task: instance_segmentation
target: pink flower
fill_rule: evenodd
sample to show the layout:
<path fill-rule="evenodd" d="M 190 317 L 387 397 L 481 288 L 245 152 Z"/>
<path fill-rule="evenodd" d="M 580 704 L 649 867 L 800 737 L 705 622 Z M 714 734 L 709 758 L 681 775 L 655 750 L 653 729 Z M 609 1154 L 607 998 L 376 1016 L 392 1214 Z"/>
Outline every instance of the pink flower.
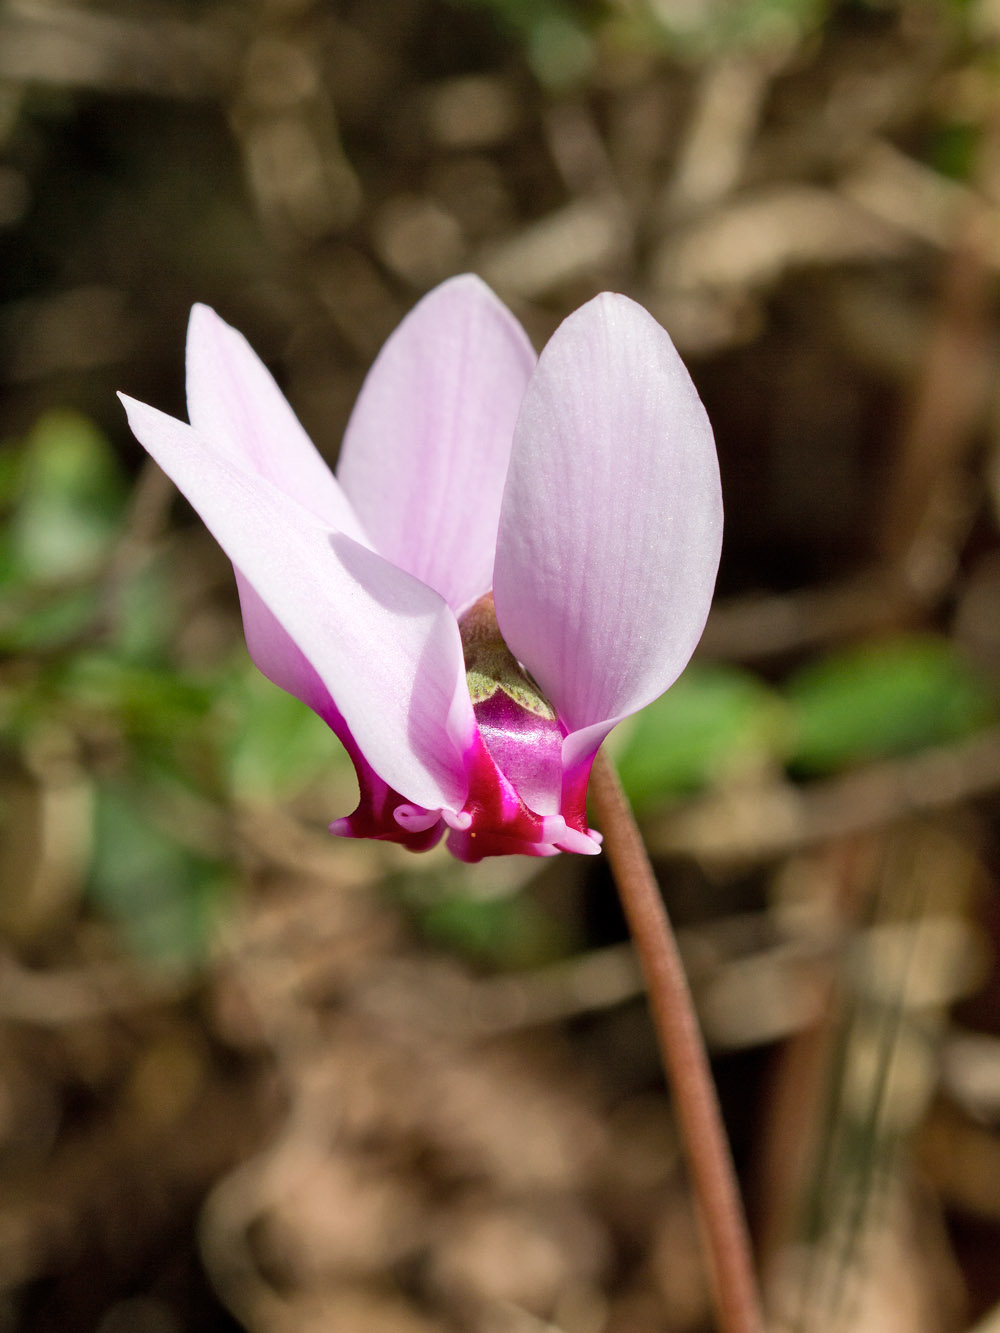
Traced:
<path fill-rule="evenodd" d="M 193 308 L 187 342 L 188 425 L 123 396 L 133 433 L 192 503 L 235 566 L 248 650 L 262 673 L 320 714 L 346 747 L 357 769 L 361 799 L 354 813 L 330 825 L 336 834 L 387 839 L 420 851 L 449 831 L 448 848 L 464 861 L 502 853 L 597 852 L 600 837 L 586 826 L 585 796 L 593 756 L 612 726 L 664 693 L 688 662 L 707 618 L 720 553 L 722 508 L 714 439 L 704 409 L 670 338 L 643 309 L 622 295 L 602 294 L 565 320 L 537 360 L 521 326 L 479 279 L 466 275 L 441 284 L 418 304 L 384 345 L 365 382 L 348 425 L 335 479 L 245 339 L 205 306 Z"/>

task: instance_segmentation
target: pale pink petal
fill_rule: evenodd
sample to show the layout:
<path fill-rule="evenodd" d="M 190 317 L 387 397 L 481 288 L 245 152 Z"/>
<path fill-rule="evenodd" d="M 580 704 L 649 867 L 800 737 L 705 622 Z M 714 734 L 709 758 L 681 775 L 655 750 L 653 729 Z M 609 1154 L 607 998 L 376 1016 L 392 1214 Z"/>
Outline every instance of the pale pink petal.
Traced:
<path fill-rule="evenodd" d="M 461 810 L 467 791 L 463 753 L 476 733 L 455 617 L 437 593 L 342 533 L 333 530 L 266 480 L 241 469 L 211 441 L 181 422 L 122 396 L 134 433 L 193 505 L 282 633 L 268 644 L 268 619 L 254 623 L 255 656 L 271 663 L 275 675 L 309 688 L 308 666 L 331 697 L 365 758 L 385 782 L 417 806 Z M 284 660 L 291 644 L 300 656 Z"/>
<path fill-rule="evenodd" d="M 243 336 L 205 305 L 193 306 L 188 327 L 186 369 L 188 411 L 191 424 L 225 451 L 241 469 L 261 475 L 336 529 L 368 544 L 358 520 L 330 469 L 309 438 L 266 367 Z"/>
<path fill-rule="evenodd" d="M 502 492 L 521 398 L 536 358 L 519 323 L 478 278 L 466 274 L 438 286 L 411 311 L 382 348 L 362 388 L 347 429 L 337 474 L 375 548 L 395 563 L 436 589 L 456 611 L 489 589 Z"/>
<path fill-rule="evenodd" d="M 340 712 L 313 666 L 290 637 L 244 575 L 237 568 L 235 572 L 247 649 L 255 665 L 270 681 L 302 701 L 332 725 Z"/>
<path fill-rule="evenodd" d="M 569 317 L 551 337 L 527 390 L 517 428 L 500 523 L 494 583 L 497 620 L 510 649 L 533 674 L 570 731 L 587 733 L 568 740 L 563 759 L 571 765 L 593 750 L 614 723 L 651 702 L 671 685 L 687 662 L 703 630 L 713 591 L 721 547 L 722 511 L 718 466 L 711 427 L 693 384 L 667 334 L 641 307 L 622 295 L 603 294 Z"/>

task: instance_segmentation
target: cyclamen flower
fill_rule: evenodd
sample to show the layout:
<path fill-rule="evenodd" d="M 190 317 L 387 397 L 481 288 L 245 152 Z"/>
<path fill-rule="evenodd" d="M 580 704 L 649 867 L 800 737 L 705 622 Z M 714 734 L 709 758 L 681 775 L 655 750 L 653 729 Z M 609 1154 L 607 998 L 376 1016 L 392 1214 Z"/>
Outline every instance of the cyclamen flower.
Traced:
<path fill-rule="evenodd" d="M 597 852 L 600 838 L 586 823 L 586 790 L 594 754 L 612 727 L 662 694 L 683 670 L 705 626 L 720 554 L 722 509 L 712 428 L 669 335 L 642 308 L 622 295 L 602 294 L 565 320 L 537 359 L 520 324 L 479 279 L 468 275 L 447 281 L 424 298 L 387 340 L 365 382 L 350 418 L 335 479 L 247 340 L 204 305 L 193 308 L 187 342 L 188 425 L 123 395 L 132 431 L 199 513 L 235 567 L 248 650 L 262 674 L 319 713 L 344 744 L 357 770 L 361 798 L 354 813 L 330 825 L 335 834 L 390 840 L 421 851 L 448 833 L 448 848 L 463 861 L 501 853 Z"/>

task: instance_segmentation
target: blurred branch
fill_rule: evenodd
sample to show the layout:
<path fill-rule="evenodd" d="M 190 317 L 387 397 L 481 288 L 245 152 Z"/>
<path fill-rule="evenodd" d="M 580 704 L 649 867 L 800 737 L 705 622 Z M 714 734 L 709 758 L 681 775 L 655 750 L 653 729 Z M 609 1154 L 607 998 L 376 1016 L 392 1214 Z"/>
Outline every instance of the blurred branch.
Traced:
<path fill-rule="evenodd" d="M 262 25 L 237 66 L 238 76 L 229 108 L 231 123 L 243 160 L 248 187 L 262 221 L 277 247 L 289 254 L 299 252 L 328 234 L 346 231 L 357 218 L 363 203 L 361 181 L 344 152 L 335 106 L 322 74 L 316 33 L 308 29 L 297 34 L 276 23 L 272 31 Z"/>
<path fill-rule="evenodd" d="M 981 1320 L 969 1329 L 969 1333 L 1000 1333 L 1000 1305 L 997 1306 Z"/>
<path fill-rule="evenodd" d="M 839 582 L 802 589 L 788 594 L 741 597 L 715 603 L 698 651 L 706 656 L 730 660 L 751 661 L 806 651 L 885 629 L 924 610 L 944 591 L 943 587 L 915 589 L 907 585 L 899 572 L 875 566 Z"/>
<path fill-rule="evenodd" d="M 699 77 L 693 106 L 671 178 L 659 207 L 665 219 L 689 215 L 719 204 L 738 186 L 755 138 L 771 82 L 781 63 L 781 56 L 754 53 L 722 59 L 705 67 Z"/>
<path fill-rule="evenodd" d="M 756 860 L 779 856 L 801 847 L 877 828 L 907 815 L 942 809 L 1000 789 L 1000 728 L 991 728 L 957 744 L 933 748 L 911 757 L 879 762 L 839 777 L 800 787 L 782 778 L 714 793 L 646 824 L 651 852 L 661 855 L 684 853 L 711 861 Z"/>
<path fill-rule="evenodd" d="M 92 964 L 70 969 L 37 971 L 22 967 L 12 956 L 0 956 L 0 1019 L 48 1028 L 57 1028 L 148 1006 L 175 1001 L 191 989 L 192 982 L 161 974 L 154 975 L 123 963 Z"/>
<path fill-rule="evenodd" d="M 993 350 L 989 318 L 992 305 L 992 277 L 996 256 L 996 197 L 1000 151 L 1000 115 L 994 110 L 984 129 L 975 173 L 978 189 L 966 195 L 956 219 L 939 298 L 922 365 L 914 383 L 909 412 L 897 450 L 879 544 L 885 558 L 902 566 L 918 585 L 929 544 L 933 563 L 935 548 L 954 546 L 953 500 L 957 470 L 973 440 L 975 427 L 985 405 Z"/>
<path fill-rule="evenodd" d="M 211 97 L 228 83 L 238 44 L 230 26 L 203 21 L 196 24 L 152 14 L 141 19 L 21 0 L 10 0 L 0 12 L 0 78 L 16 83 L 26 82 L 118 92 L 138 92 L 186 98 Z"/>
<path fill-rule="evenodd" d="M 351 997 L 360 1010 L 392 1023 L 411 1025 L 426 1035 L 476 1042 L 604 1011 L 641 997 L 644 987 L 632 945 L 624 944 L 597 949 L 533 970 L 482 979 L 470 976 L 464 968 L 440 960 L 380 964 L 366 973 Z M 760 914 L 678 931 L 678 941 L 707 1041 L 713 1049 L 744 1049 L 783 1037 L 814 1021 L 827 963 L 840 942 L 833 935 L 788 937 L 762 947 L 754 942 L 757 935 L 774 933 L 770 915 Z"/>

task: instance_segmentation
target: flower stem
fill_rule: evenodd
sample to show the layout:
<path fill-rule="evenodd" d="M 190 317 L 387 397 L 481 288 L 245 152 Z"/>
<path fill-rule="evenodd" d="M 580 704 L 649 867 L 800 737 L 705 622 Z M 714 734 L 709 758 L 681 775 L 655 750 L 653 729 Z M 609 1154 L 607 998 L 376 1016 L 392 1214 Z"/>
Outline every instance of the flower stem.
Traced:
<path fill-rule="evenodd" d="M 644 975 L 664 1067 L 671 1089 L 702 1221 L 720 1328 L 726 1333 L 762 1333 L 763 1326 L 745 1218 L 711 1072 L 676 940 L 641 836 L 611 760 L 601 750 L 595 761 L 590 789 L 594 810 L 605 838 L 604 844 Z"/>

